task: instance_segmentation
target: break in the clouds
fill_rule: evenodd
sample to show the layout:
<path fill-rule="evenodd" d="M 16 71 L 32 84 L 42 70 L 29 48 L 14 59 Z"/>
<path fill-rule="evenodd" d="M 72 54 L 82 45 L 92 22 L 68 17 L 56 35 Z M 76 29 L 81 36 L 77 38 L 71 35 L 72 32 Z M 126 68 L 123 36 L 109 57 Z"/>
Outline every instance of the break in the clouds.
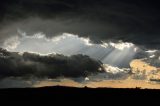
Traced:
<path fill-rule="evenodd" d="M 28 35 L 28 34 L 19 30 L 18 31 L 17 35 L 10 37 L 4 41 L 3 45 L 2 47 L 10 51 L 15 52 L 30 52 L 42 54 L 50 54 L 55 53 L 66 55 L 71 55 L 82 54 L 90 56 L 90 57 L 101 61 L 105 64 L 109 64 L 114 66 L 125 67 L 129 67 L 129 64 L 130 62 L 134 57 L 137 51 L 135 50 L 139 47 L 137 47 L 133 44 L 132 43 L 119 41 L 120 42 L 104 42 L 100 44 L 91 43 L 91 40 L 88 38 L 80 37 L 77 35 L 66 33 L 61 34 L 51 38 L 49 38 L 42 32 L 36 33 L 32 35 Z"/>

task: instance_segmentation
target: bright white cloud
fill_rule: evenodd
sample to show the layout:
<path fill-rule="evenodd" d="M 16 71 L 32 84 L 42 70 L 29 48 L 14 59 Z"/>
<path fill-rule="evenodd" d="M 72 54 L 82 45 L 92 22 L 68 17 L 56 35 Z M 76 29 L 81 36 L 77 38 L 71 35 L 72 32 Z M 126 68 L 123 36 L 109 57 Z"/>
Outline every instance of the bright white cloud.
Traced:
<path fill-rule="evenodd" d="M 108 43 L 103 42 L 101 45 L 100 43 L 101 47 L 107 48 L 108 47 Z"/>
<path fill-rule="evenodd" d="M 153 58 L 156 57 L 154 56 L 156 55 L 152 55 L 148 57 Z"/>
<path fill-rule="evenodd" d="M 12 37 L 8 39 L 4 42 L 4 48 L 6 48 L 8 50 L 12 50 L 16 49 L 19 44 L 20 44 L 19 37 L 17 36 L 13 37 Z"/>
<path fill-rule="evenodd" d="M 85 77 L 85 81 L 89 81 L 89 78 L 87 77 Z"/>
<path fill-rule="evenodd" d="M 158 50 L 148 50 L 144 52 L 150 53 L 154 53 Z"/>
<path fill-rule="evenodd" d="M 124 72 L 122 73 L 126 73 L 130 71 L 130 69 L 128 68 L 120 68 L 116 67 L 106 64 L 104 64 L 103 67 L 104 67 L 106 72 L 114 74 L 120 73 Z"/>
<path fill-rule="evenodd" d="M 127 48 L 129 48 L 135 46 L 131 43 L 126 42 L 122 42 L 116 43 L 110 42 L 109 45 L 110 45 L 116 48 L 116 49 L 123 50 Z"/>

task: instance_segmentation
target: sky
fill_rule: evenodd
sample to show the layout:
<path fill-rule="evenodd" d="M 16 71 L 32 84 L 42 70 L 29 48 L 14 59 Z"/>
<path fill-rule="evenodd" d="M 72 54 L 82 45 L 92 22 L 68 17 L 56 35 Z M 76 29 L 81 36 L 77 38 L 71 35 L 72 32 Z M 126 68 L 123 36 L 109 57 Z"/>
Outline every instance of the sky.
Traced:
<path fill-rule="evenodd" d="M 51 85 L 59 84 L 66 85 L 63 81 L 67 79 L 69 85 L 81 85 L 86 84 L 89 86 L 94 83 L 95 86 L 109 86 L 104 84 L 105 81 L 111 80 L 113 84 L 121 81 L 126 83 L 132 87 L 136 87 L 135 83 L 132 85 L 128 83 L 128 80 L 134 83 L 138 81 L 142 82 L 145 87 L 154 86 L 154 85 L 148 83 L 156 82 L 158 88 L 160 60 L 160 42 L 159 21 L 160 17 L 159 12 L 160 8 L 157 1 L 152 0 L 140 0 L 136 1 L 128 0 L 62 0 L 5 0 L 0 3 L 0 48 L 0 88 L 17 87 L 34 87 L 44 85 L 48 85 L 47 82 Z M 116 85 L 111 87 L 117 87 Z"/>

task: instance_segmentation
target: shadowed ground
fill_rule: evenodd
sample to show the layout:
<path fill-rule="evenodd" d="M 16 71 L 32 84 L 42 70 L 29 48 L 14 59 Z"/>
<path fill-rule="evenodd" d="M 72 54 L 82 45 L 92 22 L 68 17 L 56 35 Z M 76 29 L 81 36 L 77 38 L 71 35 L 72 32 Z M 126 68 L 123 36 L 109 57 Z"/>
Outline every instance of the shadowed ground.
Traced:
<path fill-rule="evenodd" d="M 23 100 L 27 101 L 30 100 L 34 100 L 32 101 L 38 100 L 38 102 L 43 101 L 46 99 L 50 101 L 50 100 L 54 102 L 55 101 L 59 100 L 60 101 L 73 101 L 77 100 L 82 102 L 91 100 L 93 104 L 93 102 L 99 100 L 105 100 L 108 104 L 108 102 L 112 102 L 108 100 L 118 100 L 118 101 L 122 100 L 125 102 L 126 100 L 133 101 L 133 99 L 137 103 L 140 101 L 145 100 L 146 103 L 152 99 L 153 99 L 155 104 L 157 102 L 160 96 L 160 90 L 143 89 L 143 90 L 138 88 L 134 89 L 123 89 L 105 88 L 86 88 L 88 87 L 80 88 L 70 87 L 55 86 L 53 87 L 32 88 L 23 88 L 17 89 L 19 88 L 13 89 L 1 89 L 0 92 L 0 97 L 4 97 L 2 98 L 5 99 L 9 101 L 14 99 L 17 101 Z"/>

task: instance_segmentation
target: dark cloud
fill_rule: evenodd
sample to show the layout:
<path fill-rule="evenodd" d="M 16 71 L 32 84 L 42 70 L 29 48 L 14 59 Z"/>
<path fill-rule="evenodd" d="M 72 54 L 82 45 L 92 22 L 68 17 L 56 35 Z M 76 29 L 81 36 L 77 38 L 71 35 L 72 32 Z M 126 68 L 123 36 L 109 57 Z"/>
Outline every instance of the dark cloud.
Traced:
<path fill-rule="evenodd" d="M 24 87 L 22 88 L 27 87 L 32 87 L 32 85 L 31 81 L 26 81 L 20 78 L 15 79 L 17 78 L 5 78 L 1 80 L 0 81 L 0 88 L 20 88 Z"/>
<path fill-rule="evenodd" d="M 44 78 L 54 78 L 63 76 L 66 77 L 73 77 L 71 78 L 78 77 L 84 77 L 89 75 L 98 73 L 100 72 L 99 69 L 100 68 L 102 69 L 102 73 L 104 71 L 101 62 L 94 60 L 87 56 L 83 55 L 74 55 L 69 57 L 61 55 L 54 55 L 54 54 L 46 56 L 42 56 L 37 54 L 32 53 L 28 53 L 26 52 L 21 55 L 19 53 L 13 52 L 9 52 L 3 49 L 1 49 L 0 52 L 0 68 L 1 68 L 0 72 L 0 76 L 1 78 L 12 77 L 21 77 L 25 78 L 33 76 L 33 77 Z"/>
<path fill-rule="evenodd" d="M 160 32 L 159 31 L 160 25 L 159 21 L 160 17 L 159 12 L 160 9 L 157 1 L 143 0 L 139 1 L 117 0 L 108 1 L 104 0 L 44 0 L 17 0 L 13 1 L 9 0 L 6 0 L 0 3 L 1 20 L 1 27 L 0 36 L 4 37 L 13 33 L 17 28 L 21 28 L 30 33 L 40 31 L 47 33 L 48 36 L 52 36 L 58 33 L 67 32 L 78 34 L 81 36 L 88 36 L 95 42 L 99 42 L 102 40 L 109 40 L 107 39 L 128 41 L 141 45 L 144 45 L 148 47 L 155 48 L 159 48 L 159 36 Z M 39 21 L 35 21 L 34 17 L 38 17 Z M 23 20 L 28 19 L 28 22 Z"/>

